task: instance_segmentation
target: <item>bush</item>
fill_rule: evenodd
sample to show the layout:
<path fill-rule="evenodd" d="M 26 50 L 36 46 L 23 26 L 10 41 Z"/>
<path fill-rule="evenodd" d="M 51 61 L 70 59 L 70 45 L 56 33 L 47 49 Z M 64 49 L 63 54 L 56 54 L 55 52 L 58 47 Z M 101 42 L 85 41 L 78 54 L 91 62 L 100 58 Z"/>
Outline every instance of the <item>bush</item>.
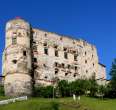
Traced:
<path fill-rule="evenodd" d="M 88 95 L 93 97 L 97 95 L 101 94 L 105 95 L 105 93 L 107 89 L 103 86 L 98 86 L 98 85 L 95 80 L 96 79 L 78 79 L 78 80 L 71 82 L 65 81 L 67 80 L 62 80 L 58 82 L 57 86 L 53 89 L 53 86 L 45 86 L 47 87 L 39 86 L 34 88 L 34 96 L 40 97 L 51 98 L 54 96 L 54 97 L 60 97 L 58 96 L 65 97 L 70 97 L 74 94 L 78 96 L 79 95 Z M 54 95 L 53 94 L 54 92 Z"/>
<path fill-rule="evenodd" d="M 62 80 L 58 82 L 59 93 L 61 97 L 63 97 L 68 96 L 66 97 L 70 96 L 70 87 L 68 81 L 64 80 Z"/>
<path fill-rule="evenodd" d="M 93 97 L 97 95 L 96 94 L 98 90 L 98 85 L 96 81 L 94 80 L 96 79 L 92 79 L 88 80 L 90 81 L 90 86 L 89 84 L 90 88 L 89 86 L 90 94 L 89 95 Z"/>
<path fill-rule="evenodd" d="M 50 98 L 54 97 L 53 96 L 53 86 L 48 86 L 44 87 L 40 86 L 36 86 L 38 87 L 34 87 L 34 96 L 38 97 L 37 96 L 39 97 Z"/>
<path fill-rule="evenodd" d="M 90 87 L 89 82 L 88 80 L 79 79 L 70 83 L 71 92 L 71 96 L 72 94 L 81 95 L 86 94 L 86 91 L 88 91 Z"/>
<path fill-rule="evenodd" d="M 0 87 L 0 96 L 4 96 L 4 88 L 1 84 Z"/>
<path fill-rule="evenodd" d="M 105 91 L 104 97 L 109 98 L 115 98 L 116 94 L 115 90 L 114 92 L 113 90 L 110 83 L 106 86 Z"/>
<path fill-rule="evenodd" d="M 64 97 L 68 97 L 73 95 L 74 94 L 78 96 L 79 95 L 85 95 L 83 94 L 87 95 L 88 90 L 90 92 L 89 95 L 91 96 L 95 96 L 97 91 L 97 86 L 98 86 L 95 80 L 93 79 L 88 79 L 90 80 L 84 79 L 79 79 L 77 80 L 72 82 L 64 81 L 66 80 L 59 81 L 58 86 L 60 94 L 60 96 Z"/>

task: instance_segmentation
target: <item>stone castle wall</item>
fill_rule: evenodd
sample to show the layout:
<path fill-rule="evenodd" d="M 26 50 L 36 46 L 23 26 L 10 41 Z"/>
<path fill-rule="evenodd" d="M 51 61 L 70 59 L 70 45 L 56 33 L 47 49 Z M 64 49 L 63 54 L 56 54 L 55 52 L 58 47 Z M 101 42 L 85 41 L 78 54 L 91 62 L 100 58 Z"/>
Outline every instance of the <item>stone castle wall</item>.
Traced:
<path fill-rule="evenodd" d="M 48 32 L 30 27 L 30 24 L 25 21 L 21 19 L 15 19 L 10 21 L 6 24 L 6 32 L 5 47 L 3 55 L 3 73 L 5 77 L 4 82 L 5 91 L 6 95 L 15 96 L 25 94 L 30 95 L 32 92 L 32 84 L 39 85 L 48 85 L 53 84 L 54 81 L 59 80 L 64 80 L 73 81 L 77 79 L 84 78 L 90 78 L 94 75 L 97 80 L 98 77 L 101 78 L 103 73 L 105 79 L 105 67 L 104 69 L 101 67 L 103 71 L 100 73 L 100 66 L 97 53 L 97 50 L 95 46 L 81 39 L 73 39 L 69 37 L 59 35 L 55 33 Z"/>
<path fill-rule="evenodd" d="M 29 23 L 25 22 L 24 20 L 18 19 L 17 20 L 13 20 L 9 21 L 6 25 L 6 32 L 5 47 L 3 57 L 3 73 L 5 77 L 4 82 L 5 94 L 9 96 L 18 96 L 26 94 L 29 95 L 32 93 L 32 85 L 31 68 L 32 70 L 31 63 L 31 56 L 30 39 L 30 27 Z"/>
<path fill-rule="evenodd" d="M 39 83 L 45 81 L 49 83 L 56 77 L 61 80 L 64 79 L 70 81 L 72 81 L 79 78 L 90 78 L 94 73 L 97 77 L 98 69 L 98 59 L 97 52 L 95 46 L 92 45 L 83 40 L 75 40 L 68 37 L 58 35 L 58 34 L 47 32 L 37 29 L 33 29 L 34 32 L 33 37 L 33 44 L 34 58 L 38 59 L 36 63 L 37 67 L 35 70 L 35 79 L 36 83 Z M 46 56 L 45 52 L 45 49 L 47 49 L 48 53 Z M 64 57 L 64 54 L 67 54 L 67 58 Z M 55 53 L 56 51 L 58 55 L 56 56 L 55 57 Z M 57 64 L 57 65 L 54 64 L 58 63 Z M 75 55 L 75 60 L 74 58 Z"/>

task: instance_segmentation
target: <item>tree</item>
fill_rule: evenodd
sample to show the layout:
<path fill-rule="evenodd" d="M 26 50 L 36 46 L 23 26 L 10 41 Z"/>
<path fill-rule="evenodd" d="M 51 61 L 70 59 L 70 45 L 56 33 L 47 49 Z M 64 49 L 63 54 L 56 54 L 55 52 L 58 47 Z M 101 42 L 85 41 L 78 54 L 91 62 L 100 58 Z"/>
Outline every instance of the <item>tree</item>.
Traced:
<path fill-rule="evenodd" d="M 95 79 L 95 76 L 91 76 L 93 77 L 89 80 L 90 82 L 90 89 L 89 87 L 90 92 L 90 96 L 95 96 L 98 88 L 98 85 Z"/>
<path fill-rule="evenodd" d="M 80 79 L 77 80 L 70 83 L 71 96 L 73 94 L 79 95 L 83 95 L 85 93 L 86 89 L 86 80 Z"/>
<path fill-rule="evenodd" d="M 111 89 L 111 91 L 110 91 L 112 95 L 112 97 L 116 97 L 116 59 L 114 59 L 114 61 L 112 63 L 111 72 L 110 70 L 111 79 L 110 83 Z"/>
<path fill-rule="evenodd" d="M 98 85 L 98 96 L 102 98 L 102 100 L 104 96 L 107 91 L 107 90 L 106 86 L 102 85 Z"/>
<path fill-rule="evenodd" d="M 68 81 L 64 80 L 62 80 L 58 82 L 58 86 L 60 94 L 62 97 L 69 96 L 70 96 L 70 87 L 68 83 Z"/>

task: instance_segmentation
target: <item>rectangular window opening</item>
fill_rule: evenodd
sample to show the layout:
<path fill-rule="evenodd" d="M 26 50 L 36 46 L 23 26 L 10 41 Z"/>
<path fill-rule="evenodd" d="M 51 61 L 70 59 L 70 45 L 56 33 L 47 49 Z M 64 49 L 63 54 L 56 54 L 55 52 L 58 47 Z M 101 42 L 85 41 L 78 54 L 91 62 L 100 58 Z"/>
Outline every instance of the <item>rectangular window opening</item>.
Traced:
<path fill-rule="evenodd" d="M 47 42 L 46 42 L 42 45 L 47 46 Z"/>
<path fill-rule="evenodd" d="M 72 68 L 71 67 L 68 63 L 68 69 Z"/>
<path fill-rule="evenodd" d="M 65 66 L 65 64 L 63 63 L 61 65 L 63 69 Z"/>
<path fill-rule="evenodd" d="M 74 54 L 74 61 L 77 61 L 77 54 Z"/>
<path fill-rule="evenodd" d="M 68 55 L 67 52 L 64 52 L 64 58 L 67 59 L 68 59 Z"/>
<path fill-rule="evenodd" d="M 33 58 L 33 60 L 36 64 L 37 62 L 37 58 Z"/>
<path fill-rule="evenodd" d="M 55 65 L 56 68 L 58 65 L 58 63 L 56 61 L 54 65 Z"/>
<path fill-rule="evenodd" d="M 37 52 L 37 46 L 34 45 L 33 48 L 34 51 Z"/>
<path fill-rule="evenodd" d="M 55 69 L 55 74 L 58 74 L 58 70 L 59 71 L 56 67 Z"/>
<path fill-rule="evenodd" d="M 26 56 L 26 51 L 23 51 L 23 56 Z"/>
<path fill-rule="evenodd" d="M 12 45 L 14 45 L 18 42 L 17 41 L 16 37 L 13 37 L 12 40 Z"/>
<path fill-rule="evenodd" d="M 75 72 L 77 70 L 77 66 L 75 66 Z"/>
<path fill-rule="evenodd" d="M 48 48 L 44 48 L 44 54 L 48 55 Z"/>
<path fill-rule="evenodd" d="M 58 57 L 59 55 L 58 54 L 58 50 L 55 50 L 55 56 Z"/>

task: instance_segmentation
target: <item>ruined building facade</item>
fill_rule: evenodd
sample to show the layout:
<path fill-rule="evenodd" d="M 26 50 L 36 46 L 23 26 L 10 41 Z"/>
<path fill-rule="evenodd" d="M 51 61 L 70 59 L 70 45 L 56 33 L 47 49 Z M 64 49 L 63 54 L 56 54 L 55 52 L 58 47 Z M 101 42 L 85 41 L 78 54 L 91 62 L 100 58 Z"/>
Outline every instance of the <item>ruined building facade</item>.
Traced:
<path fill-rule="evenodd" d="M 44 86 L 53 84 L 56 80 L 64 80 L 73 81 L 77 79 L 86 78 L 90 78 L 94 75 L 96 79 L 106 79 L 105 66 L 100 64 L 99 63 L 96 47 L 93 45 L 83 40 L 79 39 L 74 39 L 64 36 L 59 35 L 54 33 L 48 32 L 38 29 L 32 28 L 30 24 L 24 20 L 19 18 L 18 19 L 14 19 L 7 22 L 6 27 L 5 48 L 3 54 L 3 68 L 4 82 L 5 94 L 9 96 L 17 96 L 26 94 L 27 95 L 31 95 L 33 86 L 44 85 Z"/>

